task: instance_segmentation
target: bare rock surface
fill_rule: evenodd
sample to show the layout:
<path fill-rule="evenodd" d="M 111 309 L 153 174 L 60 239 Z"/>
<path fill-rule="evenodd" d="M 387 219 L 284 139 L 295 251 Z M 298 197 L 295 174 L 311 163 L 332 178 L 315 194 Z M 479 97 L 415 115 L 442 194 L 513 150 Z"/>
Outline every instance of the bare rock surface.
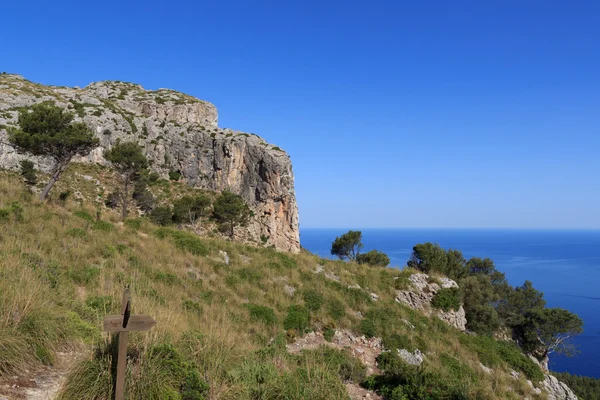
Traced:
<path fill-rule="evenodd" d="M 543 382 L 543 386 L 547 393 L 547 400 L 577 400 L 578 398 L 570 388 L 564 383 L 560 381 L 552 375 L 547 375 Z"/>
<path fill-rule="evenodd" d="M 321 332 L 312 332 L 297 340 L 293 343 L 286 346 L 289 353 L 299 353 L 303 350 L 308 350 L 315 349 L 323 345 L 338 349 L 347 349 L 352 355 L 360 360 L 366 366 L 368 376 L 378 372 L 376 360 L 377 356 L 383 351 L 383 346 L 381 338 L 367 338 L 364 336 L 358 336 L 347 330 L 336 330 L 331 341 L 327 341 Z"/>
<path fill-rule="evenodd" d="M 466 331 L 466 318 L 464 309 L 461 304 L 458 310 L 453 310 L 445 311 L 433 308 L 431 302 L 436 293 L 443 288 L 458 288 L 458 284 L 454 281 L 445 277 L 441 279 L 441 284 L 432 281 L 428 274 L 419 273 L 409 276 L 410 286 L 409 290 L 398 290 L 396 293 L 396 301 L 416 310 L 421 311 L 428 316 L 435 315 L 449 325 L 454 327 L 462 331 Z"/>
<path fill-rule="evenodd" d="M 101 145 L 87 156 L 74 161 L 106 164 L 102 149 L 109 148 L 119 140 L 136 142 L 143 148 L 153 170 L 166 179 L 171 171 L 180 173 L 184 181 L 190 186 L 213 191 L 229 190 L 242 196 L 252 209 L 255 215 L 246 229 L 246 236 L 258 242 L 267 237 L 267 243 L 281 250 L 296 252 L 300 251 L 297 206 L 294 189 L 294 178 L 290 158 L 285 151 L 266 142 L 257 135 L 218 127 L 218 115 L 214 104 L 169 89 L 147 90 L 137 84 L 115 81 L 94 82 L 83 89 L 42 85 L 29 81 L 18 75 L 2 74 L 0 78 L 0 168 L 17 169 L 21 160 L 30 158 L 39 169 L 48 172 L 53 165 L 50 159 L 19 154 L 8 142 L 8 129 L 17 126 L 19 109 L 46 101 L 74 112 L 76 121 L 85 122 L 99 139 Z"/>

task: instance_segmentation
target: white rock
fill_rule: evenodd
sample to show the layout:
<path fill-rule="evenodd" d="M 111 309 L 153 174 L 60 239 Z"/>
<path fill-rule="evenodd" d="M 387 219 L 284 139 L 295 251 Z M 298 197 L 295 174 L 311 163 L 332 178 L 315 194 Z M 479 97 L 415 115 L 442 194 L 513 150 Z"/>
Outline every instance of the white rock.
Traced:
<path fill-rule="evenodd" d="M 425 357 L 424 356 L 419 349 L 414 349 L 416 350 L 412 353 L 405 349 L 398 349 L 397 351 L 400 358 L 401 358 L 407 363 L 411 365 L 421 365 L 423 362 Z"/>

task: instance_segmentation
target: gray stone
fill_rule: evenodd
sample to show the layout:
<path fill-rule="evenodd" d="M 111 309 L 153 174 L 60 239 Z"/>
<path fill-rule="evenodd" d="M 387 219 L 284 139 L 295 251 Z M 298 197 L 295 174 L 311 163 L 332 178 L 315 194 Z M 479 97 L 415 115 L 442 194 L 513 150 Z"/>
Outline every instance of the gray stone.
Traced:
<path fill-rule="evenodd" d="M 577 396 L 573 392 L 567 385 L 560 381 L 555 377 L 551 375 L 547 375 L 543 382 L 543 386 L 547 393 L 547 400 L 577 400 Z"/>
<path fill-rule="evenodd" d="M 230 263 L 230 259 L 227 252 L 223 251 L 224 250 L 219 250 L 219 254 L 221 257 L 223 261 L 226 265 L 229 265 Z"/>
<path fill-rule="evenodd" d="M 421 365 L 423 362 L 425 357 L 419 349 L 414 349 L 416 350 L 412 353 L 405 349 L 398 349 L 397 351 L 400 358 L 401 358 L 407 363 L 411 365 Z"/>
<path fill-rule="evenodd" d="M 179 92 L 165 89 L 149 91 L 136 84 L 110 81 L 95 82 L 82 89 L 46 86 L 30 82 L 17 75 L 0 75 L 0 168 L 18 169 L 20 160 L 31 159 L 37 168 L 47 172 L 53 167 L 50 159 L 19 154 L 8 144 L 6 127 L 17 125 L 18 112 L 15 107 L 27 107 L 45 101 L 51 101 L 57 105 L 77 112 L 75 120 L 84 122 L 94 131 L 101 145 L 88 155 L 73 161 L 107 164 L 103 157 L 103 149 L 112 147 L 117 140 L 137 142 L 144 150 L 155 172 L 167 179 L 169 171 L 180 171 L 184 182 L 193 187 L 215 191 L 228 190 L 241 195 L 251 208 L 255 215 L 245 230 L 239 230 L 238 237 L 259 242 L 261 236 L 266 236 L 277 249 L 295 252 L 300 251 L 297 206 L 294 190 L 294 178 L 290 158 L 284 151 L 255 135 L 218 127 L 218 115 L 214 105 Z"/>
<path fill-rule="evenodd" d="M 295 293 L 296 289 L 296 288 L 293 287 L 286 284 L 284 286 L 284 293 L 290 297 L 293 297 Z"/>
<path fill-rule="evenodd" d="M 454 281 L 448 278 L 441 278 L 442 286 L 430 281 L 428 274 L 417 273 L 409 276 L 410 286 L 409 290 L 400 290 L 396 291 L 396 301 L 416 310 L 418 310 L 429 316 L 436 316 L 449 325 L 454 327 L 462 331 L 466 331 L 466 318 L 465 311 L 462 305 L 456 310 L 443 311 L 439 309 L 435 309 L 431 306 L 431 302 L 436 293 L 442 288 L 459 287 Z"/>

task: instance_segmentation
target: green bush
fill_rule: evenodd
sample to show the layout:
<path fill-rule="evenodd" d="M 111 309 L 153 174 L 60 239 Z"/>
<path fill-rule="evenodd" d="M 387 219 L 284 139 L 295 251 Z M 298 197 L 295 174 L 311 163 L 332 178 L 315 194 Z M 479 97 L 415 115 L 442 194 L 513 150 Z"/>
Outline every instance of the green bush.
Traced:
<path fill-rule="evenodd" d="M 288 308 L 288 313 L 283 322 L 285 330 L 295 330 L 302 333 L 309 327 L 310 321 L 310 315 L 308 310 L 303 306 L 297 305 L 293 305 Z"/>
<path fill-rule="evenodd" d="M 173 181 L 179 181 L 182 175 L 179 171 L 175 171 L 171 170 L 173 171 L 169 171 L 168 175 L 170 180 Z"/>
<path fill-rule="evenodd" d="M 171 207 L 165 206 L 160 206 L 153 209 L 149 216 L 150 220 L 155 224 L 161 226 L 166 226 L 172 224 L 172 211 Z"/>
<path fill-rule="evenodd" d="M 174 242 L 176 247 L 187 251 L 194 255 L 205 256 L 209 254 L 209 250 L 201 239 L 197 235 L 190 233 L 182 231 L 173 231 L 172 234 Z"/>
<path fill-rule="evenodd" d="M 374 322 L 370 319 L 363 319 L 360 324 L 360 330 L 362 334 L 369 338 L 374 337 L 377 335 L 377 331 Z"/>
<path fill-rule="evenodd" d="M 324 302 L 323 295 L 317 291 L 312 289 L 307 290 L 303 291 L 303 297 L 306 308 L 310 311 L 314 312 L 320 310 Z"/>
<path fill-rule="evenodd" d="M 106 232 L 110 232 L 115 230 L 115 226 L 111 223 L 104 221 L 95 221 L 92 225 L 92 229 L 101 231 Z"/>
<path fill-rule="evenodd" d="M 522 351 L 513 343 L 498 341 L 488 336 L 483 336 L 461 335 L 460 340 L 461 344 L 470 350 L 476 352 L 481 363 L 492 368 L 499 366 L 504 362 L 511 368 L 526 375 L 528 379 L 538 382 L 545 378 L 538 365 L 522 353 Z"/>
<path fill-rule="evenodd" d="M 432 299 L 431 304 L 434 308 L 441 309 L 446 312 L 452 310 L 456 311 L 460 308 L 461 304 L 461 296 L 459 288 L 443 288 L 439 289 Z"/>
<path fill-rule="evenodd" d="M 389 265 L 390 261 L 389 257 L 385 253 L 373 250 L 366 253 L 360 254 L 356 256 L 356 261 L 360 264 L 365 264 L 373 266 L 378 266 L 385 267 Z"/>
<path fill-rule="evenodd" d="M 249 311 L 250 319 L 254 321 L 262 322 L 269 326 L 274 326 L 277 322 L 277 318 L 273 309 L 269 307 L 253 304 L 246 304 L 246 307 Z"/>
<path fill-rule="evenodd" d="M 37 171 L 35 170 L 33 162 L 32 162 L 28 160 L 23 160 L 20 162 L 21 170 L 21 174 L 25 181 L 28 185 L 34 185 L 37 183 L 38 179 L 37 175 Z"/>
<path fill-rule="evenodd" d="M 73 268 L 69 270 L 68 274 L 69 278 L 73 280 L 76 284 L 81 285 L 87 285 L 95 281 L 99 277 L 100 273 L 100 268 L 96 266 L 92 265 L 87 265 L 82 268 Z"/>
<path fill-rule="evenodd" d="M 0 222 L 8 222 L 10 218 L 10 211 L 7 209 L 0 208 Z"/>
<path fill-rule="evenodd" d="M 346 314 L 346 307 L 341 301 L 336 298 L 330 298 L 326 304 L 326 310 L 328 315 L 333 319 L 337 321 L 341 320 Z"/>
<path fill-rule="evenodd" d="M 413 352 L 416 348 L 412 343 L 410 338 L 407 336 L 394 333 L 390 335 L 384 335 L 382 339 L 383 339 L 383 344 L 386 349 L 393 351 L 397 349 L 405 349 L 410 352 Z M 422 351 L 424 349 L 419 349 Z"/>
<path fill-rule="evenodd" d="M 135 218 L 137 219 L 126 219 L 128 220 L 124 221 L 124 225 L 132 229 L 136 230 L 140 229 L 142 221 L 140 218 Z"/>

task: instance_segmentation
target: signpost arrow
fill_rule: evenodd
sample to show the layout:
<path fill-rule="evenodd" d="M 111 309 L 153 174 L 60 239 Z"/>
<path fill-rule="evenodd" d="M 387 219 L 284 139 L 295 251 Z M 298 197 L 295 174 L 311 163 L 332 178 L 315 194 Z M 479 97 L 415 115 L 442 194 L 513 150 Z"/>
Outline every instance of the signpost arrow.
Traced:
<path fill-rule="evenodd" d="M 131 314 L 131 307 L 130 290 L 126 289 L 123 294 L 122 302 L 121 315 L 117 315 L 105 316 L 103 321 L 104 331 L 109 332 L 119 333 L 119 340 L 117 366 L 117 372 L 115 388 L 115 400 L 124 400 L 124 387 L 126 371 L 127 344 L 128 340 L 128 332 L 133 331 L 149 331 L 157 322 L 151 317 L 147 315 L 139 315 Z"/>

